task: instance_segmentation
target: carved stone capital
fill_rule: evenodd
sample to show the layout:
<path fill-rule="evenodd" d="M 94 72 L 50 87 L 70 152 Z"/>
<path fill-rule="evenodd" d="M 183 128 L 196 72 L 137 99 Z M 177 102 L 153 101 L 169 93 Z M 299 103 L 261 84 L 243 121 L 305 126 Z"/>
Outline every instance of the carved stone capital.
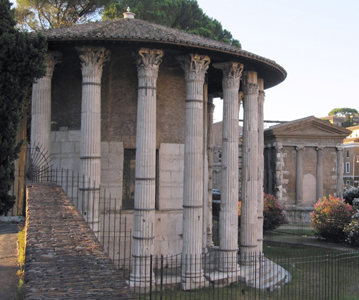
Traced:
<path fill-rule="evenodd" d="M 46 66 L 47 66 L 45 78 L 46 77 L 52 78 L 53 72 L 56 64 L 62 61 L 61 60 L 62 53 L 54 51 L 49 51 L 51 52 L 47 52 L 45 58 L 46 56 Z"/>
<path fill-rule="evenodd" d="M 243 100 L 243 93 L 241 90 L 238 94 L 238 102 L 239 106 L 240 106 Z"/>
<path fill-rule="evenodd" d="M 283 144 L 281 143 L 276 143 L 275 147 L 278 151 L 279 150 L 283 149 Z"/>
<path fill-rule="evenodd" d="M 265 92 L 263 90 L 259 90 L 258 97 L 258 101 L 262 103 L 263 105 L 265 98 Z"/>
<path fill-rule="evenodd" d="M 239 88 L 239 84 L 242 74 L 244 66 L 241 64 L 237 62 L 227 62 L 225 63 L 219 63 L 213 64 L 214 67 L 218 69 L 222 69 L 223 73 L 223 77 L 222 84 L 223 89 L 233 89 L 231 88 L 238 90 Z"/>
<path fill-rule="evenodd" d="M 344 147 L 343 148 L 343 144 L 337 144 L 336 146 L 336 150 L 339 151 L 343 151 Z"/>
<path fill-rule="evenodd" d="M 181 65 L 185 72 L 185 78 L 186 82 L 191 82 L 195 81 L 200 82 L 204 82 L 204 77 L 207 70 L 209 66 L 210 60 L 210 59 L 207 55 L 190 54 L 190 56 L 181 56 L 177 58 L 177 59 Z"/>
<path fill-rule="evenodd" d="M 162 58 L 164 54 L 164 50 L 155 49 L 141 48 L 135 56 L 137 65 L 138 75 L 139 78 L 148 77 L 152 77 L 157 78 L 158 74 L 159 66 L 162 61 Z"/>
<path fill-rule="evenodd" d="M 296 151 L 304 150 L 303 151 L 305 150 L 305 146 L 303 145 L 299 145 L 297 146 L 296 147 Z"/>
<path fill-rule="evenodd" d="M 315 149 L 318 151 L 322 150 L 326 147 L 323 145 L 318 145 Z"/>
<path fill-rule="evenodd" d="M 258 95 L 259 89 L 259 88 L 258 84 L 250 83 L 245 83 L 242 88 L 244 95 Z"/>
<path fill-rule="evenodd" d="M 101 78 L 102 74 L 103 64 L 107 59 L 109 53 L 110 52 L 103 47 L 86 46 L 76 47 L 76 49 L 79 53 L 79 56 L 81 61 L 82 73 L 83 77 L 97 77 Z"/>

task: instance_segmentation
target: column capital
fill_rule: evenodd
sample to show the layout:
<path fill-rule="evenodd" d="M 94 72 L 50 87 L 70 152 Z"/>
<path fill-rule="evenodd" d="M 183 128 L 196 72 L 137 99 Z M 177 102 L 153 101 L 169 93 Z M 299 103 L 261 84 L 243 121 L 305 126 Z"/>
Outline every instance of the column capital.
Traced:
<path fill-rule="evenodd" d="M 159 66 L 162 61 L 163 56 L 165 51 L 157 49 L 141 48 L 135 55 L 138 73 L 138 77 L 140 78 L 147 77 L 152 77 L 157 78 L 158 74 Z"/>
<path fill-rule="evenodd" d="M 344 147 L 343 148 L 343 144 L 337 144 L 336 146 L 336 150 L 339 151 L 343 151 Z"/>
<path fill-rule="evenodd" d="M 300 145 L 296 146 L 296 151 L 303 150 L 304 151 L 305 150 L 305 146 L 303 145 Z"/>
<path fill-rule="evenodd" d="M 278 151 L 279 150 L 283 149 L 283 144 L 281 143 L 276 143 L 275 147 Z"/>
<path fill-rule="evenodd" d="M 323 145 L 317 145 L 317 147 L 315 149 L 318 151 L 322 150 L 326 147 Z"/>
<path fill-rule="evenodd" d="M 46 77 L 52 78 L 54 68 L 56 64 L 61 62 L 61 59 L 62 53 L 54 51 L 50 51 L 45 54 L 46 61 L 46 66 L 47 66 L 45 78 Z"/>
<path fill-rule="evenodd" d="M 81 64 L 82 73 L 83 77 L 101 77 L 102 75 L 103 64 L 107 59 L 109 54 L 109 50 L 107 50 L 103 47 L 87 46 L 76 47 L 76 49 L 79 53 Z"/>
<path fill-rule="evenodd" d="M 190 56 L 183 56 L 177 57 L 177 59 L 181 65 L 185 72 L 185 78 L 186 82 L 194 82 L 192 81 L 204 82 L 204 77 L 210 63 L 210 59 L 209 56 L 204 55 L 192 54 L 191 52 Z"/>
<path fill-rule="evenodd" d="M 259 90 L 258 95 L 258 101 L 262 103 L 263 105 L 265 98 L 265 92 L 263 90 Z"/>
<path fill-rule="evenodd" d="M 223 73 L 222 86 L 224 88 L 233 88 L 237 90 L 239 89 L 239 82 L 243 71 L 244 65 L 237 62 L 227 62 L 223 63 L 217 63 L 213 64 L 214 68 L 218 69 L 222 69 Z"/>
<path fill-rule="evenodd" d="M 242 88 L 244 95 L 258 95 L 259 89 L 259 88 L 258 84 L 252 83 L 246 83 L 245 80 Z"/>
<path fill-rule="evenodd" d="M 238 94 L 238 103 L 240 108 L 240 104 L 242 103 L 244 94 L 243 93 L 241 90 Z"/>

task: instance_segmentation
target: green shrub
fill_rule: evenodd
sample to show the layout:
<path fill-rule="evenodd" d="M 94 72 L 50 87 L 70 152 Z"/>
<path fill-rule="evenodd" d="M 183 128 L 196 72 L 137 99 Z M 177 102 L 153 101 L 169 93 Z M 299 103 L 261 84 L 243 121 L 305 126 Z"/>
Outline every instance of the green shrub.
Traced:
<path fill-rule="evenodd" d="M 276 198 L 273 195 L 264 193 L 264 197 L 263 218 L 264 216 L 263 225 L 263 229 L 264 231 L 268 231 L 273 230 L 286 223 L 287 223 L 286 216 L 285 218 L 284 208 L 279 205 Z M 240 227 L 241 207 L 241 203 L 242 202 L 238 201 L 238 223 Z"/>
<path fill-rule="evenodd" d="M 348 225 L 351 221 L 355 211 L 351 205 L 347 203 L 343 200 L 330 196 L 329 199 L 325 197 L 323 199 L 319 199 L 318 202 L 314 206 L 314 210 L 311 214 L 311 222 L 312 228 L 316 229 L 319 236 L 328 240 L 338 242 L 345 241 L 346 236 L 344 231 L 344 227 Z"/>
<path fill-rule="evenodd" d="M 273 230 L 286 223 L 287 223 L 286 216 L 285 218 L 284 208 L 279 205 L 276 198 L 273 195 L 264 193 L 264 203 L 263 218 L 264 216 L 263 229 L 264 231 L 268 231 Z"/>
<path fill-rule="evenodd" d="M 348 225 L 344 227 L 344 232 L 346 236 L 345 239 L 345 241 L 355 246 L 359 246 L 359 213 L 357 213 L 357 214 L 353 216 L 352 220 Z"/>
<path fill-rule="evenodd" d="M 353 205 L 353 200 L 357 198 L 359 198 L 359 188 L 351 186 L 345 186 L 343 189 L 343 197 L 346 203 Z"/>

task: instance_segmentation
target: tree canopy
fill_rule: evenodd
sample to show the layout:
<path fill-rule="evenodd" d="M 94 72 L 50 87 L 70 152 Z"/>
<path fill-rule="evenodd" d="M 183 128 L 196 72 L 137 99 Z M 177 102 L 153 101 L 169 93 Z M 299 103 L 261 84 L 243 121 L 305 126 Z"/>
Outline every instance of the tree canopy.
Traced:
<path fill-rule="evenodd" d="M 179 29 L 190 33 L 199 35 L 239 47 L 242 47 L 239 41 L 233 38 L 232 34 L 227 30 L 222 28 L 222 26 L 220 22 L 207 16 L 199 6 L 196 0 L 112 0 L 105 8 L 103 15 L 103 20 L 118 18 L 122 18 L 128 6 L 132 10 L 130 11 L 136 14 L 136 18 L 149 21 L 158 24 L 173 28 Z"/>
<path fill-rule="evenodd" d="M 359 114 L 357 110 L 352 108 L 336 108 L 332 110 L 328 113 L 328 116 L 332 116 L 334 115 L 338 116 L 355 115 Z"/>
<path fill-rule="evenodd" d="M 110 0 L 17 0 L 17 5 L 15 14 L 19 27 L 25 30 L 40 30 L 48 28 L 54 28 L 73 25 L 77 23 L 82 23 L 86 22 L 93 17 L 97 16 L 101 8 L 103 8 L 105 4 L 108 4 Z"/>
<path fill-rule="evenodd" d="M 343 124 L 343 127 L 349 127 L 357 124 L 353 122 L 353 116 L 358 115 L 358 111 L 356 109 L 350 108 L 335 108 L 328 113 L 329 116 L 338 116 L 345 117 Z"/>
<path fill-rule="evenodd" d="M 7 213 L 14 203 L 15 197 L 8 194 L 14 179 L 14 161 L 17 157 L 22 143 L 17 143 L 17 133 L 22 116 L 24 103 L 29 94 L 30 88 L 34 80 L 41 77 L 45 74 L 44 56 L 47 50 L 46 38 L 42 35 L 30 35 L 25 32 L 20 32 L 14 27 L 16 23 L 14 19 L 14 13 L 8 0 L 0 0 L 0 215 Z"/>

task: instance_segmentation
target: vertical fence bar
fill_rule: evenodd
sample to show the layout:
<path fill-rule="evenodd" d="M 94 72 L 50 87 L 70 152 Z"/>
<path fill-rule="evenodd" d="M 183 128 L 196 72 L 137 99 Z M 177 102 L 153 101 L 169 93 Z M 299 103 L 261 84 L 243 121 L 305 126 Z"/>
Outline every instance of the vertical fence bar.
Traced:
<path fill-rule="evenodd" d="M 113 260 L 115 263 L 115 252 L 116 246 L 115 248 L 116 244 L 116 222 L 117 208 L 116 210 L 117 206 L 117 202 L 115 197 L 114 213 L 113 214 L 114 218 L 113 216 Z"/>
<path fill-rule="evenodd" d="M 160 277 L 161 275 L 160 280 L 160 300 L 163 300 L 163 254 L 161 254 L 161 272 Z"/>
<path fill-rule="evenodd" d="M 108 233 L 107 231 L 108 237 L 107 236 L 108 242 L 108 247 L 107 245 L 108 252 L 109 254 L 110 244 L 110 237 L 111 231 L 110 231 L 111 215 L 111 203 L 112 205 L 111 197 L 111 193 L 109 196 L 108 216 Z"/>

